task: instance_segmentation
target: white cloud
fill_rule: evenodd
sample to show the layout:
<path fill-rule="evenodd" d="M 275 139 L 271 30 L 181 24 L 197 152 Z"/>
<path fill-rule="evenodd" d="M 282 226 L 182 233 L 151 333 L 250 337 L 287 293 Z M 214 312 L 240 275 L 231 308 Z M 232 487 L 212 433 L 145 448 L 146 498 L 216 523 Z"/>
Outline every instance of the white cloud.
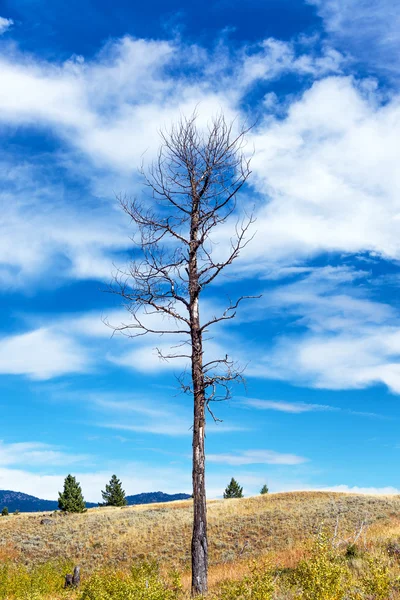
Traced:
<path fill-rule="evenodd" d="M 261 410 L 275 410 L 281 412 L 296 414 L 299 414 L 307 412 L 322 411 L 333 411 L 336 409 L 330 406 L 301 402 L 276 401 L 274 400 L 265 400 L 253 398 L 246 398 L 241 401 L 247 406 Z"/>
<path fill-rule="evenodd" d="M 88 461 L 88 455 L 80 455 L 68 454 L 55 447 L 48 444 L 37 442 L 20 442 L 7 444 L 0 440 L 0 467 L 15 465 L 32 466 L 66 466 Z"/>
<path fill-rule="evenodd" d="M 309 46 L 306 53 L 294 44 L 269 39 L 251 48 L 245 47 L 232 56 L 208 55 L 199 47 L 188 48 L 170 42 L 138 40 L 126 37 L 107 45 L 92 61 L 72 59 L 63 64 L 52 64 L 17 54 L 5 55 L 0 64 L 3 85 L 0 94 L 0 119 L 5 125 L 26 125 L 53 131 L 66 145 L 68 156 L 53 154 L 52 159 L 89 180 L 94 190 L 101 187 L 103 196 L 114 197 L 113 190 L 123 182 L 134 193 L 138 181 L 133 176 L 143 157 L 149 162 L 159 144 L 158 129 L 198 106 L 202 123 L 222 109 L 228 120 L 240 113 L 240 105 L 250 85 L 261 79 L 274 79 L 283 73 L 294 72 L 317 78 L 339 70 L 340 57 L 327 47 L 321 56 Z M 399 109 L 395 100 L 384 107 L 379 104 L 379 93 L 362 91 L 351 79 L 338 77 L 323 79 L 291 104 L 287 118 L 274 120 L 267 109 L 265 119 L 250 138 L 257 150 L 253 160 L 253 183 L 264 199 L 258 211 L 257 227 L 262 244 L 254 242 L 243 253 L 243 271 L 269 269 L 276 260 L 288 263 L 328 250 L 352 252 L 367 250 L 394 257 L 399 254 L 396 216 L 398 208 L 397 144 L 396 115 Z M 129 248 L 127 227 L 121 216 L 104 203 L 93 212 L 94 203 L 86 208 L 71 206 L 65 189 L 50 182 L 34 168 L 3 164 L 7 184 L 2 198 L 9 209 L 2 214 L 3 243 L 0 247 L 0 259 L 4 266 L 0 275 L 6 282 L 23 285 L 29 274 L 39 272 L 44 279 L 47 269 L 54 270 L 56 260 L 58 277 L 109 279 L 113 252 Z M 189 76 L 173 77 L 168 70 L 182 60 L 197 72 L 196 80 Z M 219 238 L 228 242 L 231 232 L 227 231 Z M 104 166 L 110 175 L 104 179 Z"/>
<path fill-rule="evenodd" d="M 325 487 L 317 488 L 313 488 L 322 491 L 329 491 L 345 493 L 361 494 L 372 495 L 396 495 L 400 494 L 400 490 L 392 486 L 380 487 L 367 487 L 351 486 L 344 484 Z"/>
<path fill-rule="evenodd" d="M 181 406 L 177 406 L 172 402 L 168 404 L 150 398 L 131 396 L 121 400 L 100 394 L 101 395 L 89 395 L 88 399 L 93 401 L 97 414 L 100 410 L 107 418 L 103 421 L 98 421 L 97 425 L 106 428 L 124 431 L 130 431 L 174 436 L 191 435 L 191 413 Z"/>
<path fill-rule="evenodd" d="M 171 436 L 192 436 L 192 412 L 190 403 L 185 402 L 178 404 L 174 398 L 170 401 L 158 399 L 150 395 L 142 396 L 123 394 L 113 394 L 112 396 L 102 393 L 96 394 L 85 394 L 87 401 L 91 402 L 96 412 L 97 426 L 116 430 L 149 433 L 153 434 Z M 245 431 L 244 427 L 233 424 L 215 423 L 210 419 L 207 428 L 207 433 L 229 433 L 233 431 Z M 99 420 L 99 413 L 103 413 L 105 420 Z M 74 396 L 79 395 L 74 392 Z"/>
<path fill-rule="evenodd" d="M 1 35 L 7 31 L 13 24 L 14 23 L 12 19 L 8 18 L 5 18 L 0 16 L 0 35 Z"/>
<path fill-rule="evenodd" d="M 397 96 L 382 105 L 379 90 L 364 87 L 349 77 L 330 77 L 317 82 L 290 106 L 285 119 L 266 118 L 250 139 L 256 150 L 252 163 L 252 183 L 266 202 L 257 210 L 256 238 L 242 253 L 242 265 L 246 272 L 276 269 L 277 264 L 291 265 L 325 252 L 351 253 L 370 252 L 392 259 L 400 257 L 400 242 L 397 234 L 400 209 L 400 179 L 397 164 L 397 141 L 399 133 L 400 107 Z"/>
<path fill-rule="evenodd" d="M 371 412 L 357 411 L 349 409 L 344 409 L 334 406 L 311 403 L 268 400 L 253 398 L 243 398 L 239 400 L 242 405 L 259 410 L 271 410 L 293 414 L 301 414 L 311 412 L 336 412 L 372 418 L 385 419 L 387 417 Z"/>
<path fill-rule="evenodd" d="M 308 0 L 310 4 L 314 4 L 317 8 L 319 15 L 323 18 L 326 31 L 330 34 L 335 44 L 351 53 L 359 60 L 365 63 L 375 70 L 398 74 L 399 66 L 397 58 L 400 50 L 400 8 L 398 3 L 391 0 Z"/>
<path fill-rule="evenodd" d="M 400 337 L 399 330 L 400 318 L 396 311 L 388 305 L 370 300 L 362 288 L 348 286 L 354 276 L 362 279 L 363 273 L 321 269 L 311 273 L 299 282 L 278 287 L 265 299 L 266 305 L 285 316 L 297 317 L 295 323 L 300 329 L 277 338 L 272 348 L 266 350 L 263 358 L 253 360 L 248 369 L 249 375 L 289 380 L 296 383 L 319 388 L 340 389 L 362 388 L 378 383 L 383 383 L 396 393 L 400 393 Z"/>
<path fill-rule="evenodd" d="M 47 379 L 68 373 L 77 373 L 85 371 L 89 368 L 90 360 L 82 348 L 71 338 L 58 334 L 45 327 L 22 334 L 6 336 L 0 339 L 0 374 L 26 375 L 33 379 Z"/>
<path fill-rule="evenodd" d="M 43 164 L 29 164 L 17 155 L 13 158 L 9 156 L 0 156 L 0 171 L 3 183 L 0 195 L 2 210 L 0 217 L 0 279 L 4 289 L 30 289 L 33 285 L 52 286 L 69 279 L 97 279 L 109 281 L 113 270 L 113 253 L 126 249 L 130 244 L 128 233 L 128 223 L 123 219 L 122 212 L 115 210 L 110 203 L 98 198 L 78 202 L 68 192 L 66 186 L 52 180 Z"/>
<path fill-rule="evenodd" d="M 207 461 L 213 463 L 220 463 L 232 465 L 268 464 L 277 465 L 296 465 L 304 463 L 308 461 L 306 458 L 292 454 L 287 454 L 276 452 L 272 450 L 246 450 L 246 451 L 229 454 L 209 454 L 207 457 Z"/>

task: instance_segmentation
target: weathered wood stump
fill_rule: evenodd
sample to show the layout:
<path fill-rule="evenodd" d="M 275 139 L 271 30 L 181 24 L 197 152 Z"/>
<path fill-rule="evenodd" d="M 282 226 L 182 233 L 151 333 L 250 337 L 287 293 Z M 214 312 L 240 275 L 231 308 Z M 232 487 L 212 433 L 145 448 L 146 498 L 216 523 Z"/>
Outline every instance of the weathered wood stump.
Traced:
<path fill-rule="evenodd" d="M 73 574 L 66 574 L 65 578 L 64 589 L 70 587 L 78 587 L 80 583 L 80 566 L 75 566 Z"/>

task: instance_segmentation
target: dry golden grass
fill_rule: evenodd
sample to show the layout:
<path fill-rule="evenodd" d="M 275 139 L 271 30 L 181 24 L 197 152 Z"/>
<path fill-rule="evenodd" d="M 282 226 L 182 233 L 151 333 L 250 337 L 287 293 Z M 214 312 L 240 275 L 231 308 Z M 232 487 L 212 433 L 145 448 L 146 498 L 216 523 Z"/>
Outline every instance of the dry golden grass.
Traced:
<path fill-rule="evenodd" d="M 370 496 L 335 493 L 309 492 L 294 492 L 228 500 L 212 501 L 208 504 L 210 556 L 210 580 L 212 585 L 224 579 L 239 577 L 245 573 L 249 559 L 268 554 L 275 564 L 288 567 L 294 566 L 304 554 L 306 542 L 323 522 L 331 530 L 339 519 L 339 537 L 346 538 L 359 529 L 362 521 L 368 525 L 365 544 L 383 544 L 386 540 L 400 535 L 400 496 Z M 99 508 L 90 510 L 85 514 L 53 515 L 49 513 L 12 515 L 0 519 L 0 557 L 7 556 L 16 561 L 32 564 L 58 558 L 71 560 L 80 564 L 84 574 L 108 565 L 123 569 L 129 568 L 133 561 L 146 558 L 158 558 L 165 569 L 176 568 L 184 573 L 184 583 L 188 582 L 186 575 L 190 565 L 190 544 L 192 513 L 191 500 L 166 504 L 156 504 L 122 508 Z M 43 516 L 51 517 L 52 525 L 40 525 Z"/>

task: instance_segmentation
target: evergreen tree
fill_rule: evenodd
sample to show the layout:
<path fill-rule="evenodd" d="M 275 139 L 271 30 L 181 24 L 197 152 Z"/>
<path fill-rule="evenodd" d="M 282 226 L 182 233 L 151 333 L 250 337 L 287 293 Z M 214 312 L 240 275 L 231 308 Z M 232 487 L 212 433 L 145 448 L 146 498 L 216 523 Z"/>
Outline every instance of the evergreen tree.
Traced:
<path fill-rule="evenodd" d="M 87 511 L 80 484 L 77 482 L 75 477 L 69 474 L 65 479 L 63 493 L 59 492 L 58 506 L 61 511 L 80 513 Z"/>
<path fill-rule="evenodd" d="M 4 507 L 2 510 L 2 516 L 7 516 L 9 515 L 9 511 L 7 507 Z"/>
<path fill-rule="evenodd" d="M 243 489 L 239 484 L 234 478 L 232 478 L 229 484 L 226 488 L 224 492 L 223 496 L 225 499 L 232 498 L 242 498 L 243 496 Z"/>
<path fill-rule="evenodd" d="M 266 494 L 269 492 L 268 486 L 265 484 L 264 484 L 261 489 L 260 492 L 261 495 Z"/>
<path fill-rule="evenodd" d="M 121 507 L 127 505 L 127 501 L 125 496 L 125 492 L 122 488 L 122 484 L 115 474 L 111 478 L 109 484 L 106 485 L 105 491 L 101 491 L 104 502 L 101 506 L 116 506 Z"/>

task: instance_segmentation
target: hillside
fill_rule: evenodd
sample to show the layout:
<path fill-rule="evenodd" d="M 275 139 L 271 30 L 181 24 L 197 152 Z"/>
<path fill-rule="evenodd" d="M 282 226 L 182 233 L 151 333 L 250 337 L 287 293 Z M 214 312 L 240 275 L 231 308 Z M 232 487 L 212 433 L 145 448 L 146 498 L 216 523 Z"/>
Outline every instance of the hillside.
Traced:
<path fill-rule="evenodd" d="M 44 500 L 24 493 L 7 490 L 0 490 L 0 512 L 3 507 L 7 507 L 10 513 L 18 510 L 22 512 L 54 511 L 58 509 L 58 501 Z M 168 502 L 176 500 L 183 500 L 191 497 L 187 494 L 166 494 L 159 491 L 127 496 L 128 505 L 159 503 Z M 96 503 L 86 502 L 87 508 L 93 508 L 99 505 Z"/>
<path fill-rule="evenodd" d="M 299 492 L 293 493 L 273 494 L 235 500 L 215 500 L 208 503 L 210 562 L 213 567 L 232 564 L 237 570 L 237 562 L 272 552 L 286 562 L 297 560 L 302 547 L 322 523 L 333 531 L 337 523 L 339 539 L 354 536 L 363 522 L 363 534 L 369 539 L 386 539 L 400 534 L 400 496 L 383 497 L 334 493 Z M 167 504 L 141 505 L 121 509 L 109 507 L 90 509 L 86 514 L 49 516 L 51 524 L 41 525 L 42 514 L 23 514 L 0 519 L 0 547 L 21 555 L 28 564 L 64 556 L 79 563 L 83 569 L 94 569 L 109 564 L 128 568 L 135 559 L 158 557 L 166 567 L 188 568 L 192 519 L 191 500 Z"/>

